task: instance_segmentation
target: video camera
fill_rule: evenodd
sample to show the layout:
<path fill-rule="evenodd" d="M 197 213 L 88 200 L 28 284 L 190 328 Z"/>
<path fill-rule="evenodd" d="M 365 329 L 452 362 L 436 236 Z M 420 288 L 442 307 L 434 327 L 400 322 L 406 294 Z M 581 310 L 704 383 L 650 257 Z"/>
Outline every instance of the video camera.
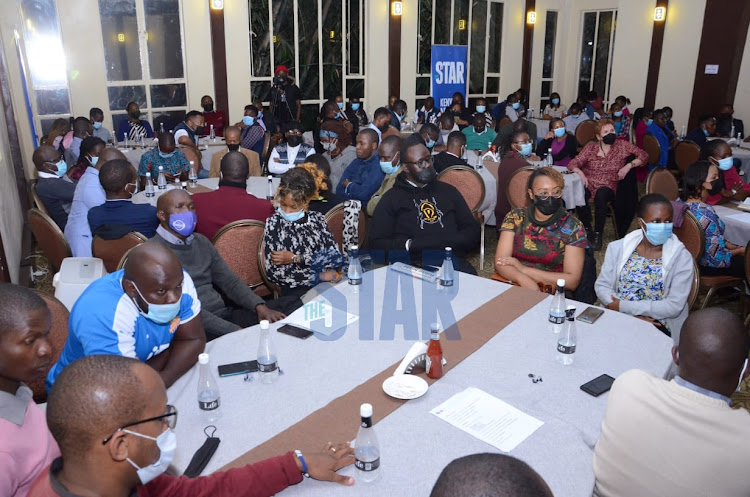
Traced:
<path fill-rule="evenodd" d="M 277 88 L 283 87 L 286 83 L 288 79 L 286 76 L 277 76 L 273 78 L 273 86 Z"/>

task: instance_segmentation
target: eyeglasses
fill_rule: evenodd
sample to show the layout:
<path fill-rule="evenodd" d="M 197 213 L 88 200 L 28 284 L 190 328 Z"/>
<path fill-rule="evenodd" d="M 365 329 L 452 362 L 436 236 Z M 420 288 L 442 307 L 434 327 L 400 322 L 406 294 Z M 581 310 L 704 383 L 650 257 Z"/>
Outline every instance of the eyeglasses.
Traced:
<path fill-rule="evenodd" d="M 165 413 L 161 415 L 137 421 L 124 425 L 119 428 L 109 436 L 102 441 L 102 444 L 105 445 L 113 438 L 115 434 L 127 428 L 140 424 L 153 421 L 162 420 L 165 422 L 170 429 L 174 429 L 177 422 L 177 410 L 174 406 L 167 404 Z"/>
<path fill-rule="evenodd" d="M 550 197 L 559 198 L 561 198 L 563 192 L 561 191 L 555 191 L 551 193 L 543 192 L 534 194 L 535 198 L 537 198 L 541 200 L 546 200 Z"/>
<path fill-rule="evenodd" d="M 302 134 L 301 132 L 295 131 L 285 132 L 286 137 L 287 136 L 301 136 Z"/>
<path fill-rule="evenodd" d="M 44 161 L 44 163 L 51 164 L 55 165 L 62 160 L 64 160 L 63 156 L 61 155 L 56 159 L 54 160 Z"/>
<path fill-rule="evenodd" d="M 407 162 L 405 161 L 401 163 L 405 164 L 415 164 L 419 169 L 423 169 L 432 166 L 434 161 L 433 156 L 429 156 L 425 158 L 415 162 Z"/>

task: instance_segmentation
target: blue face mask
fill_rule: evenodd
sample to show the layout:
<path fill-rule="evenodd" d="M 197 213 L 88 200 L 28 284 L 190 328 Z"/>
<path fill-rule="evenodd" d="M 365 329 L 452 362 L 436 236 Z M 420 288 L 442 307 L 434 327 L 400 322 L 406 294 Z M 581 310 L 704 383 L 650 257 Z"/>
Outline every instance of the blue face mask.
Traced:
<path fill-rule="evenodd" d="M 560 101 L 560 99 L 558 98 L 553 98 L 552 100 L 552 104 L 555 105 L 559 105 Z"/>
<path fill-rule="evenodd" d="M 191 235 L 194 232 L 197 221 L 197 215 L 191 211 L 170 214 L 169 221 L 170 228 L 182 236 L 187 237 Z"/>
<path fill-rule="evenodd" d="M 728 158 L 721 159 L 717 161 L 718 163 L 717 165 L 720 170 L 725 171 L 730 170 L 733 166 L 733 158 L 731 157 L 726 157 Z"/>
<path fill-rule="evenodd" d="M 380 167 L 383 173 L 387 175 L 391 175 L 395 173 L 398 169 L 398 166 L 394 166 L 392 162 L 385 162 L 381 161 L 380 163 Z"/>
<path fill-rule="evenodd" d="M 96 131 L 97 130 L 102 128 L 102 122 L 93 122 L 93 127 Z"/>
<path fill-rule="evenodd" d="M 352 103 L 351 105 L 353 110 L 359 110 L 360 106 L 360 103 Z"/>
<path fill-rule="evenodd" d="M 673 223 L 644 223 L 646 227 L 645 232 L 646 237 L 651 244 L 659 246 L 664 244 L 672 236 L 673 230 Z"/>
<path fill-rule="evenodd" d="M 299 211 L 291 213 L 287 213 L 280 208 L 277 208 L 277 211 L 281 216 L 284 219 L 288 222 L 295 222 L 301 220 L 305 213 L 304 209 Z"/>
<path fill-rule="evenodd" d="M 531 155 L 532 151 L 532 144 L 530 143 L 525 143 L 521 145 L 521 150 L 519 151 L 522 156 L 527 157 Z"/>
<path fill-rule="evenodd" d="M 555 136 L 555 137 L 559 138 L 563 137 L 566 133 L 566 131 L 564 127 L 562 128 L 555 128 L 553 132 Z"/>
<path fill-rule="evenodd" d="M 486 109 L 486 106 L 482 105 L 477 105 L 476 108 L 477 113 L 484 113 Z"/>
<path fill-rule="evenodd" d="M 174 154 L 174 152 L 170 153 L 164 153 L 160 151 L 159 152 L 159 156 L 163 158 L 171 158 Z"/>
<path fill-rule="evenodd" d="M 653 119 L 648 119 L 646 123 L 648 125 L 646 126 L 650 126 L 653 122 Z"/>
<path fill-rule="evenodd" d="M 519 108 L 520 104 L 521 103 L 517 102 L 512 104 L 512 108 L 517 110 Z"/>
<path fill-rule="evenodd" d="M 254 124 L 255 120 L 252 116 L 244 116 L 242 120 L 244 125 L 248 126 L 252 126 Z"/>
<path fill-rule="evenodd" d="M 431 150 L 435 145 L 436 144 L 435 140 L 430 139 L 430 140 L 426 142 L 426 147 Z"/>
<path fill-rule="evenodd" d="M 613 113 L 615 117 L 621 117 L 623 114 L 623 112 L 621 111 L 616 111 Z"/>
<path fill-rule="evenodd" d="M 98 157 L 91 157 L 90 162 L 92 166 L 96 166 L 97 162 L 98 164 Z"/>
<path fill-rule="evenodd" d="M 344 103 L 342 102 L 337 102 L 338 108 L 343 110 L 344 107 Z"/>
<path fill-rule="evenodd" d="M 174 303 L 168 304 L 152 304 L 144 297 L 136 285 L 134 281 L 130 280 L 139 295 L 148 306 L 149 308 L 146 314 L 140 308 L 134 298 L 133 300 L 140 313 L 148 319 L 159 324 L 165 324 L 171 322 L 178 314 L 180 310 L 181 298 Z"/>
<path fill-rule="evenodd" d="M 257 118 L 260 119 L 263 117 L 263 113 L 262 111 L 258 111 L 258 113 Z"/>
<path fill-rule="evenodd" d="M 62 159 L 56 163 L 56 173 L 58 177 L 62 177 L 67 171 L 67 163 Z"/>
<path fill-rule="evenodd" d="M 341 112 L 338 112 L 335 117 L 337 119 L 342 119 L 344 118 Z"/>
<path fill-rule="evenodd" d="M 709 136 L 709 131 L 704 129 L 705 130 L 702 130 L 704 135 L 707 137 Z"/>

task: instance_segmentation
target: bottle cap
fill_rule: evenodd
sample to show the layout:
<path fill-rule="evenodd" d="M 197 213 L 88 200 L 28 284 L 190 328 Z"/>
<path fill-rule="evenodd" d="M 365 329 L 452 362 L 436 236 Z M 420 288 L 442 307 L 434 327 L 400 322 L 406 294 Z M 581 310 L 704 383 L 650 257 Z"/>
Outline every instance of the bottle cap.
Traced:
<path fill-rule="evenodd" d="M 159 166 L 159 170 L 160 172 L 163 171 L 163 166 Z"/>
<path fill-rule="evenodd" d="M 364 418 L 368 418 L 372 417 L 373 413 L 373 408 L 371 404 L 367 403 L 361 405 L 360 412 L 360 416 Z"/>
<path fill-rule="evenodd" d="M 350 250 L 358 250 L 358 245 L 351 245 L 350 248 Z"/>
<path fill-rule="evenodd" d="M 557 282 L 557 286 L 560 287 L 565 287 L 565 280 L 563 279 L 558 279 Z"/>
<path fill-rule="evenodd" d="M 270 322 L 267 320 L 261 320 L 259 324 L 260 324 L 261 329 L 269 329 L 270 325 Z"/>
<path fill-rule="evenodd" d="M 207 353 L 200 353 L 198 357 L 199 364 L 204 365 L 209 363 L 209 354 Z"/>
<path fill-rule="evenodd" d="M 194 161 L 189 161 L 189 163 L 191 166 L 194 165 Z"/>
<path fill-rule="evenodd" d="M 445 251 L 452 251 L 452 248 L 450 247 L 445 247 Z"/>
<path fill-rule="evenodd" d="M 430 326 L 431 331 L 439 331 L 440 328 L 438 323 L 431 323 Z"/>
<path fill-rule="evenodd" d="M 566 311 L 566 317 L 570 319 L 571 319 L 575 316 L 576 308 L 576 307 L 572 305 L 568 305 Z"/>

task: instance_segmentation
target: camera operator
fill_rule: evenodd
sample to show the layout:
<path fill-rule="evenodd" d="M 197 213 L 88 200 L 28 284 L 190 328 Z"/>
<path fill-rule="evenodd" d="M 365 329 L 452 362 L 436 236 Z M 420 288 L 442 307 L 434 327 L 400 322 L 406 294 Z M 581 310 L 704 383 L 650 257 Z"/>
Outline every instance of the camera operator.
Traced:
<path fill-rule="evenodd" d="M 270 94 L 270 109 L 271 113 L 278 121 L 281 125 L 293 121 L 299 121 L 301 117 L 301 92 L 299 88 L 288 75 L 288 68 L 282 64 L 276 67 L 274 74 L 273 85 Z"/>

